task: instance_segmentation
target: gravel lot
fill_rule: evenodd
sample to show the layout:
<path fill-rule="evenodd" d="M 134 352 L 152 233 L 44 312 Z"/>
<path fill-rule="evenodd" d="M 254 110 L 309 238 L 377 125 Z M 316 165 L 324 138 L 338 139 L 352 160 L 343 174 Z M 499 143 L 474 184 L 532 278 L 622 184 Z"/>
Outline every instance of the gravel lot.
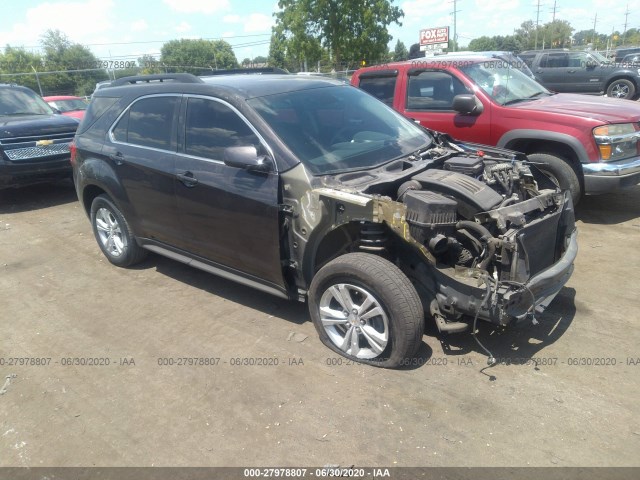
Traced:
<path fill-rule="evenodd" d="M 101 254 L 70 184 L 0 191 L 0 383 L 0 466 L 351 466 L 640 466 L 640 365 L 638 299 L 640 295 L 640 186 L 621 194 L 586 198 L 578 208 L 580 250 L 574 275 L 538 325 L 498 334 L 483 324 L 479 337 L 503 363 L 486 370 L 486 357 L 468 334 L 440 335 L 429 321 L 418 365 L 393 371 L 347 363 L 320 344 L 304 304 L 290 303 L 153 255 L 134 270 L 112 267 Z"/>

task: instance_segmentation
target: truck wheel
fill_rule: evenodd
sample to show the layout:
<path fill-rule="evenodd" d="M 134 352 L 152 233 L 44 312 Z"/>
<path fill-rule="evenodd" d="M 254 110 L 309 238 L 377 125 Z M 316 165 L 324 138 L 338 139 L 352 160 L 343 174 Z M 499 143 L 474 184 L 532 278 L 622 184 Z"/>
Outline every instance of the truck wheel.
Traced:
<path fill-rule="evenodd" d="M 617 79 L 612 82 L 608 87 L 606 92 L 608 97 L 611 97 L 625 99 L 633 99 L 635 95 L 635 85 L 630 80 L 624 79 Z"/>
<path fill-rule="evenodd" d="M 398 267 L 384 259 L 367 253 L 351 253 L 340 256 L 327 264 L 317 272 L 311 283 L 308 300 L 311 317 L 322 342 L 332 350 L 352 360 L 381 367 L 392 368 L 405 364 L 414 357 L 420 345 L 424 329 L 424 314 L 421 302 L 414 286 Z"/>
<path fill-rule="evenodd" d="M 103 253 L 112 264 L 122 267 L 126 267 L 140 262 L 146 257 L 147 251 L 137 244 L 123 215 L 107 195 L 99 195 L 92 201 L 90 216 L 95 237 Z"/>
<path fill-rule="evenodd" d="M 561 158 L 551 154 L 541 153 L 527 154 L 528 159 L 540 170 L 551 178 L 551 180 L 563 190 L 570 189 L 574 206 L 578 204 L 582 194 L 580 182 L 578 176 L 573 168 L 568 162 Z"/>

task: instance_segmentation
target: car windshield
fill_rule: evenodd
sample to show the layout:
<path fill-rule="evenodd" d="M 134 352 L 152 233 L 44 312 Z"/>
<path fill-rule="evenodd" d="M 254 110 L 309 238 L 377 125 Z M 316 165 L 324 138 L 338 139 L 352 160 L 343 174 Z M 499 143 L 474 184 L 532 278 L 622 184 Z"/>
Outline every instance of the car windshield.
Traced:
<path fill-rule="evenodd" d="M 47 102 L 52 106 L 62 112 L 68 112 L 73 111 L 86 110 L 88 106 L 88 103 L 81 99 L 66 99 L 64 100 L 58 100 Z"/>
<path fill-rule="evenodd" d="M 552 94 L 540 84 L 506 62 L 496 61 L 488 61 L 471 64 L 461 67 L 459 69 L 494 100 L 501 105 L 506 105 L 530 100 Z"/>
<path fill-rule="evenodd" d="M 432 138 L 428 133 L 365 92 L 350 86 L 331 86 L 329 87 L 301 90 L 251 99 L 249 103 L 311 172 L 317 175 L 372 168 L 410 154 L 431 144 Z"/>
<path fill-rule="evenodd" d="M 0 115 L 47 115 L 54 113 L 47 103 L 34 93 L 22 89 L 8 87 L 10 88 L 0 88 Z"/>

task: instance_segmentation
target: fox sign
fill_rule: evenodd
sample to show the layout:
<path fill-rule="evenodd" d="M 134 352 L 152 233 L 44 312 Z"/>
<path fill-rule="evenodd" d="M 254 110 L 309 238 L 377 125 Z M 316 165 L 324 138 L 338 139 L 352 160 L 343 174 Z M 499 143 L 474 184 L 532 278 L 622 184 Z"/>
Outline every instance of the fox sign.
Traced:
<path fill-rule="evenodd" d="M 420 30 L 420 46 L 445 43 L 445 45 L 448 41 L 449 27 L 440 27 L 436 28 L 432 28 Z"/>

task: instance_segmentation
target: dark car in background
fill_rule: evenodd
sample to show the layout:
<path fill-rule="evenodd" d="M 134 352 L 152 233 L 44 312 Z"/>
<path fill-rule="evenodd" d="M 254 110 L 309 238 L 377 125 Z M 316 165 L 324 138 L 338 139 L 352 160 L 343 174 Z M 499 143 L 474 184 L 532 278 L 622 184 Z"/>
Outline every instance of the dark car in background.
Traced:
<path fill-rule="evenodd" d="M 356 361 L 387 367 L 407 365 L 421 345 L 426 312 L 443 332 L 475 331 L 477 319 L 504 326 L 527 322 L 553 300 L 572 273 L 577 248 L 572 199 L 534 166 L 526 165 L 524 155 L 490 147 L 459 144 L 444 135 L 433 135 L 360 90 L 338 81 L 316 77 L 276 75 L 223 75 L 204 79 L 182 74 L 122 78 L 96 92 L 76 136 L 72 161 L 77 195 L 90 220 L 99 247 L 110 262 L 122 268 L 141 261 L 147 250 L 287 299 L 306 301 L 321 341 L 334 351 Z"/>
<path fill-rule="evenodd" d="M 79 123 L 77 119 L 54 113 L 50 106 L 39 96 L 29 88 L 11 84 L 0 84 L 0 188 L 20 186 L 70 177 L 71 173 L 70 156 L 70 145 Z"/>
<path fill-rule="evenodd" d="M 597 52 L 560 49 L 549 49 L 547 50 L 534 50 L 522 52 L 518 55 L 526 62 L 533 72 L 537 81 L 547 88 L 555 92 L 593 94 L 597 95 L 604 94 L 610 97 L 626 99 L 635 99 L 640 91 L 640 69 L 632 66 L 613 62 Z"/>

